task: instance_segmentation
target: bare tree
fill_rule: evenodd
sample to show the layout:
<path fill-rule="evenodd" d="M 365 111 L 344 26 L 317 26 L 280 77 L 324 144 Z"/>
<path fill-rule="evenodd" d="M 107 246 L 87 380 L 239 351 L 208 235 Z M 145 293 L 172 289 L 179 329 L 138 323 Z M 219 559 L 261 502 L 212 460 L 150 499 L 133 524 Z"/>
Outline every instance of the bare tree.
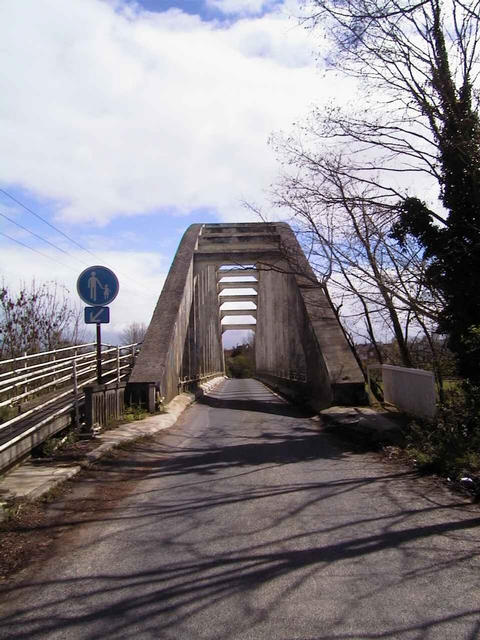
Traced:
<path fill-rule="evenodd" d="M 480 303 L 473 274 L 480 271 L 480 133 L 478 79 L 480 68 L 480 2 L 459 0 L 312 0 L 306 3 L 304 22 L 323 31 L 331 45 L 327 58 L 333 66 L 359 79 L 367 92 L 361 108 L 354 112 L 332 107 L 316 111 L 309 133 L 324 150 L 334 147 L 348 153 L 349 161 L 338 167 L 343 180 L 353 179 L 365 186 L 375 185 L 379 201 L 398 206 L 401 215 L 395 226 L 397 237 L 403 240 L 409 233 L 422 244 L 429 258 L 428 277 L 442 293 L 444 305 L 439 317 L 442 329 L 448 333 L 464 374 L 472 379 L 479 380 L 480 340 L 475 339 L 480 322 Z M 437 182 L 444 210 L 428 208 L 419 196 L 419 177 L 428 175 Z M 409 189 L 399 186 L 406 178 L 410 180 Z"/>
<path fill-rule="evenodd" d="M 49 282 L 38 285 L 33 281 L 29 287 L 23 284 L 18 293 L 13 292 L 4 282 L 0 288 L 0 358 L 12 358 L 21 355 L 25 352 L 34 353 L 46 350 L 51 350 L 77 343 L 81 338 L 83 329 L 80 328 L 80 309 L 71 303 L 68 290 L 63 286 L 55 282 Z"/>
<path fill-rule="evenodd" d="M 422 336 L 432 348 L 431 361 L 439 370 L 439 362 L 435 350 L 436 344 L 432 337 L 443 303 L 440 293 L 430 286 L 426 274 L 429 262 L 424 250 L 413 238 L 401 245 L 391 234 L 392 223 L 398 218 L 398 210 L 379 196 L 378 190 L 347 175 L 346 164 L 342 157 L 306 148 L 302 142 L 276 137 L 276 150 L 289 168 L 272 189 L 272 204 L 292 212 L 291 223 L 318 278 L 317 286 L 328 286 L 331 300 L 353 346 L 357 342 L 371 342 L 380 363 L 384 360 L 384 352 L 380 344 L 393 335 L 398 345 L 399 364 L 410 367 L 415 365 L 410 346 Z"/>
<path fill-rule="evenodd" d="M 122 344 L 131 344 L 143 342 L 147 329 L 146 323 L 133 322 L 125 328 L 121 333 L 120 338 Z"/>
<path fill-rule="evenodd" d="M 334 106 L 315 113 L 316 136 L 347 145 L 349 152 L 359 152 L 359 163 L 350 166 L 358 179 L 374 170 L 381 174 L 426 172 L 444 186 L 447 147 L 466 161 L 478 155 L 477 142 L 461 125 L 457 127 L 458 140 L 452 140 L 452 131 L 445 127 L 451 118 L 456 118 L 459 123 L 466 118 L 474 125 L 478 102 L 473 91 L 479 72 L 479 56 L 480 2 L 467 3 L 461 0 L 344 0 L 312 0 L 306 3 L 304 21 L 311 26 L 323 30 L 330 45 L 327 57 L 329 63 L 347 74 L 358 78 L 367 90 L 362 109 L 352 114 Z M 379 183 L 391 197 L 402 196 L 389 181 Z M 365 151 L 367 147 L 379 151 L 367 161 Z M 468 167 L 469 174 L 476 168 Z"/>

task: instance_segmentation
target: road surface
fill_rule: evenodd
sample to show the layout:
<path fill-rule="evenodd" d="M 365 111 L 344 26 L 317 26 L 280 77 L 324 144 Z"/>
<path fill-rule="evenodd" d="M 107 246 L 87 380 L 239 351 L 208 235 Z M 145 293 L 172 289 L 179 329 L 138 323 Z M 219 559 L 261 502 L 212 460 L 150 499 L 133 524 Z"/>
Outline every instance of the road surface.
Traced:
<path fill-rule="evenodd" d="M 194 404 L 171 430 L 135 447 L 122 461 L 122 482 L 134 484 L 126 497 L 110 511 L 88 519 L 73 534 L 60 539 L 58 554 L 4 586 L 0 598 L 0 638 L 97 639 L 123 638 L 242 640 L 412 639 L 469 639 L 480 638 L 480 513 L 478 508 L 397 466 L 382 463 L 375 454 L 358 452 L 322 431 L 318 422 L 294 414 L 290 407 L 254 380 L 227 381 L 207 404 Z M 139 469 L 145 472 L 142 479 L 130 480 L 128 476 Z"/>

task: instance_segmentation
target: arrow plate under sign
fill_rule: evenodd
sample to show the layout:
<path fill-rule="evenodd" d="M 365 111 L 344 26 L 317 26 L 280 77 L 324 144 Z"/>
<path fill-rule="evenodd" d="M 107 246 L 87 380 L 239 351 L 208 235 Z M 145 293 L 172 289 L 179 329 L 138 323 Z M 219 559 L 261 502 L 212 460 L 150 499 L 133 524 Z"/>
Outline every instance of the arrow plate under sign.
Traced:
<path fill-rule="evenodd" d="M 104 324 L 110 322 L 110 311 L 109 307 L 98 306 L 94 307 L 85 307 L 85 313 L 84 315 L 85 323 L 90 324 Z"/>

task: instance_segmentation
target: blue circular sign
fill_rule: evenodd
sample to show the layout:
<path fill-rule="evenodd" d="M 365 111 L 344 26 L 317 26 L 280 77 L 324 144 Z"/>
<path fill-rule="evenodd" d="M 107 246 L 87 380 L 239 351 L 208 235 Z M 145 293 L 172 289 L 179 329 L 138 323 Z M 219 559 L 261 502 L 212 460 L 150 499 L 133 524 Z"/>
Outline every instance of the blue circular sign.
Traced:
<path fill-rule="evenodd" d="M 102 306 L 107 305 L 115 299 L 119 291 L 119 282 L 115 274 L 109 269 L 103 266 L 96 265 L 85 269 L 80 275 L 77 281 L 77 291 L 81 299 L 89 305 Z"/>

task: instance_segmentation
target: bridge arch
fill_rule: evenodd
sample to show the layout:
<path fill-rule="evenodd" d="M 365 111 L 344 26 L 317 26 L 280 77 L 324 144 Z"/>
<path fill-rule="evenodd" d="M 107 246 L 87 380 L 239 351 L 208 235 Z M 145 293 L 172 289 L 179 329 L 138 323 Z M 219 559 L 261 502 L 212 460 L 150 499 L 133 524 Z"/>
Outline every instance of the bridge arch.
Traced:
<path fill-rule="evenodd" d="M 364 379 L 323 289 L 318 283 L 289 225 L 282 223 L 235 223 L 231 224 L 194 224 L 187 229 L 180 243 L 154 312 L 129 382 L 130 393 L 144 395 L 150 392 L 150 401 L 155 387 L 168 403 L 187 384 L 192 384 L 224 372 L 222 333 L 229 328 L 254 328 L 257 377 L 288 395 L 303 397 L 316 410 L 335 404 L 356 404 L 364 401 Z M 231 311 L 232 302 L 239 313 Z"/>

